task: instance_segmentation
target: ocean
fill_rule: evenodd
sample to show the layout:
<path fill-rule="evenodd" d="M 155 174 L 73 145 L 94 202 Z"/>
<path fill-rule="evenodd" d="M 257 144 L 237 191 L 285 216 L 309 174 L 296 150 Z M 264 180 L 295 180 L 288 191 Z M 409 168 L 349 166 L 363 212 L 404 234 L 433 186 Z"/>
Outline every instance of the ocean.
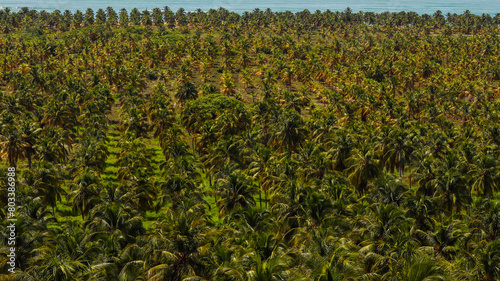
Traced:
<path fill-rule="evenodd" d="M 86 1 L 64 0 L 0 0 L 0 10 L 8 6 L 12 11 L 16 11 L 23 7 L 39 10 L 53 11 L 57 9 L 61 11 L 68 10 L 73 11 L 80 10 L 84 12 L 87 8 L 91 8 L 95 11 L 100 8 L 112 7 L 118 12 L 122 7 L 129 11 L 134 8 L 141 10 L 151 10 L 156 7 L 161 8 L 168 6 L 171 10 L 176 11 L 181 7 L 188 11 L 216 9 L 220 7 L 241 14 L 246 11 L 251 12 L 256 8 L 263 10 L 269 8 L 273 11 L 278 12 L 287 11 L 296 12 L 308 9 L 311 13 L 317 10 L 324 11 L 328 9 L 332 11 L 342 11 L 349 7 L 355 12 L 361 11 L 382 12 L 388 11 L 393 12 L 406 11 L 404 12 L 414 11 L 420 14 L 431 14 L 440 9 L 444 15 L 451 13 L 461 14 L 467 10 L 474 14 L 480 15 L 484 13 L 493 16 L 500 12 L 500 0 L 478 0 L 474 1 L 462 0 L 440 0 L 436 1 L 430 0 L 360 0 L 352 2 L 346 1 L 336 1 L 318 0 L 311 3 L 306 3 L 302 0 L 259 0 L 255 1 L 237 0 L 223 0 L 189 1 L 185 0 L 169 1 L 145 0 L 139 1 L 135 0 L 100 0 Z"/>

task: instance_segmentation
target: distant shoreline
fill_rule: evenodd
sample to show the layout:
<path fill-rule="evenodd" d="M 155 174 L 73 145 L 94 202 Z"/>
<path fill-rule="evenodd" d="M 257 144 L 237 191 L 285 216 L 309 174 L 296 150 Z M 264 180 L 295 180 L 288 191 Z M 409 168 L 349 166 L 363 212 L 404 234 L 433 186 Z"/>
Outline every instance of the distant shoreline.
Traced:
<path fill-rule="evenodd" d="M 431 15 L 438 11 L 445 15 L 449 13 L 452 14 L 460 15 L 468 11 L 474 15 L 481 15 L 485 14 L 493 17 L 500 13 L 500 3 L 496 4 L 497 8 L 491 5 L 483 5 L 491 8 L 487 9 L 474 7 L 440 7 L 436 4 L 434 8 L 407 9 L 408 4 L 402 5 L 400 4 L 392 6 L 380 6 L 374 5 L 371 7 L 363 7 L 363 3 L 355 5 L 345 6 L 336 5 L 326 6 L 321 9 L 310 8 L 294 7 L 289 8 L 287 7 L 280 8 L 268 6 L 271 11 L 275 13 L 291 12 L 295 13 L 307 10 L 312 13 L 319 11 L 323 12 L 327 11 L 336 12 L 341 12 L 350 7 L 353 13 L 364 12 L 372 12 L 380 14 L 386 12 L 394 13 L 405 12 L 405 13 L 414 12 L 420 15 Z M 73 13 L 79 10 L 84 13 L 87 8 L 92 8 L 95 12 L 99 9 L 105 10 L 108 6 L 118 11 L 124 7 L 128 11 L 136 8 L 142 11 L 147 10 L 151 12 L 154 8 L 158 8 L 162 9 L 167 6 L 174 12 L 181 8 L 185 10 L 186 13 L 195 12 L 199 9 L 205 13 L 212 9 L 217 10 L 220 8 L 242 15 L 246 12 L 251 13 L 257 10 L 264 11 L 269 8 L 255 7 L 230 7 L 233 5 L 225 5 L 221 7 L 202 5 L 197 8 L 188 4 L 185 6 L 174 5 L 156 5 L 152 6 L 148 5 L 143 7 L 127 5 L 112 5 L 94 6 L 90 7 L 81 5 L 62 5 L 58 8 L 56 5 L 38 6 L 23 6 L 18 3 L 14 6 L 0 6 L 0 11 L 8 8 L 13 12 L 17 12 L 26 7 L 30 10 L 35 10 L 38 12 L 45 11 L 49 13 L 58 10 L 62 12 L 68 10 Z"/>

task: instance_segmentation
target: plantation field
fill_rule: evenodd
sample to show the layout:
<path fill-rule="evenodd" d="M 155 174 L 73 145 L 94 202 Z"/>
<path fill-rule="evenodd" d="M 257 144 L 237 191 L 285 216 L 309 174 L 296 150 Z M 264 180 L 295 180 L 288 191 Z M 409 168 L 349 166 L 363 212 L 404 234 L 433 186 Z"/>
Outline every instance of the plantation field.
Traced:
<path fill-rule="evenodd" d="M 1 233 L 0 265 L 4 280 L 317 280 L 498 280 L 500 276 L 500 94 L 499 33 L 500 16 L 403 13 L 322 12 L 278 13 L 257 10 L 240 15 L 223 9 L 187 13 L 166 8 L 149 11 L 103 10 L 41 12 L 24 9 L 16 13 L 0 9 L 0 194 L 2 227 L 9 226 L 7 168 L 16 166 L 16 273 L 9 273 L 9 232 Z"/>

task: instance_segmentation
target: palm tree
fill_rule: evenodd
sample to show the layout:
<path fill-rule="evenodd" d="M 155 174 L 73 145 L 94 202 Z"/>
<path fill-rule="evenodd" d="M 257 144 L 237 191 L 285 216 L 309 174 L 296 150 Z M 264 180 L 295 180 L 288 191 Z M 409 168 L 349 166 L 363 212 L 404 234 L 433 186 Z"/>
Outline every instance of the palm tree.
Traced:
<path fill-rule="evenodd" d="M 270 10 L 239 14 L 223 9 L 195 12 L 160 10 L 120 12 L 120 19 L 110 7 L 98 10 L 39 12 L 25 8 L 0 10 L 0 31 L 6 34 L 0 44 L 0 152 L 5 165 L 18 165 L 16 245 L 17 275 L 2 275 L 1 279 L 50 280 L 346 280 L 499 280 L 497 240 L 500 236 L 500 205 L 495 201 L 499 188 L 500 102 L 497 32 L 500 15 L 448 14 L 420 15 L 414 12 L 382 13 L 326 12 L 275 13 Z M 0 202 L 9 199 L 7 170 L 0 167 Z M 0 246 L 0 264 L 7 265 L 9 248 Z M 68 194 L 61 210 L 54 214 L 59 205 L 65 190 Z M 7 245 L 9 232 L 1 232 L 0 239 Z M 125 133 L 116 140 L 118 122 Z M 415 174 L 416 191 L 408 177 Z M 6 209 L 1 208 L 0 217 L 6 218 Z M 481 36 L 459 36 L 463 32 Z M 10 222 L 0 220 L 3 229 Z"/>
<path fill-rule="evenodd" d="M 325 225 L 323 223 L 328 223 L 333 213 L 334 206 L 332 200 L 324 194 L 316 192 L 312 192 L 307 195 L 305 206 L 307 212 L 313 222 L 313 226 Z"/>
<path fill-rule="evenodd" d="M 85 26 L 92 25 L 94 22 L 94 13 L 92 9 L 90 8 L 89 7 L 86 11 L 83 22 Z"/>
<path fill-rule="evenodd" d="M 369 217 L 362 217 L 357 220 L 357 223 L 360 227 L 359 231 L 371 241 L 375 242 L 381 240 L 388 242 L 396 236 L 401 235 L 406 227 L 407 221 L 403 215 L 402 209 L 392 204 L 384 205 L 376 202 L 368 207 L 370 215 Z"/>
<path fill-rule="evenodd" d="M 90 214 L 89 219 L 85 222 L 85 226 L 91 231 L 93 239 L 106 239 L 110 236 L 114 236 L 119 239 L 117 242 L 109 241 L 113 244 L 117 243 L 118 247 L 123 248 L 128 244 L 134 243 L 137 237 L 145 233 L 145 230 L 142 223 L 142 217 L 136 214 L 131 208 L 117 204 L 103 204 L 95 207 Z"/>
<path fill-rule="evenodd" d="M 154 8 L 152 14 L 153 22 L 156 27 L 163 27 L 164 22 L 163 19 L 163 15 L 160 9 L 161 8 Z"/>
<path fill-rule="evenodd" d="M 147 115 L 142 107 L 140 108 L 135 106 L 130 108 L 121 114 L 122 122 L 121 120 L 120 129 L 126 132 L 134 132 L 136 139 L 147 135 L 149 126 L 147 122 Z"/>
<path fill-rule="evenodd" d="M 464 235 L 460 228 L 462 223 L 456 221 L 452 221 L 437 225 L 434 230 L 434 231 L 426 233 L 422 231 L 416 231 L 416 237 L 428 246 L 432 246 L 434 249 L 434 254 L 437 255 L 442 256 L 448 260 L 458 253 L 457 243 L 461 238 Z"/>
<path fill-rule="evenodd" d="M 148 10 L 144 10 L 142 13 L 142 25 L 146 27 L 150 27 L 152 24 L 151 16 Z"/>
<path fill-rule="evenodd" d="M 437 203 L 431 197 L 423 196 L 415 196 L 414 199 L 407 199 L 407 205 L 408 211 L 407 216 L 415 219 L 415 230 L 419 229 L 423 231 L 427 231 L 433 229 L 436 223 L 433 217 L 438 211 Z"/>
<path fill-rule="evenodd" d="M 442 265 L 440 265 L 437 261 L 430 259 L 423 259 L 411 265 L 409 265 L 405 271 L 401 273 L 401 276 L 399 280 L 410 281 L 438 280 L 449 280 L 445 270 Z"/>
<path fill-rule="evenodd" d="M 168 175 L 166 182 L 159 184 L 160 196 L 156 199 L 158 199 L 158 203 L 155 207 L 157 211 L 162 207 L 166 206 L 169 201 L 171 202 L 170 208 L 174 210 L 178 208 L 181 204 L 181 202 L 185 201 L 189 198 L 193 198 L 198 199 L 198 201 L 202 202 L 201 194 L 196 192 L 197 185 L 197 181 L 194 179 L 183 177 L 178 174 Z"/>
<path fill-rule="evenodd" d="M 99 189 L 101 186 L 101 180 L 96 173 L 88 168 L 84 168 L 86 169 L 76 177 L 73 181 L 70 186 L 71 191 L 67 195 L 68 199 L 70 197 L 73 204 L 73 213 L 81 212 L 82 220 L 85 220 L 85 215 L 88 215 L 94 206 L 100 203 L 99 193 Z"/>
<path fill-rule="evenodd" d="M 226 71 L 224 71 L 221 77 L 220 88 L 221 86 L 221 94 L 227 96 L 233 96 L 236 94 L 234 82 L 231 76 L 230 72 Z"/>
<path fill-rule="evenodd" d="M 383 204 L 395 204 L 399 206 L 405 201 L 405 197 L 407 197 L 408 193 L 408 189 L 400 180 L 396 180 L 392 177 L 386 176 L 382 177 L 382 176 L 372 182 L 374 189 L 374 194 L 373 199 L 374 199 Z"/>
<path fill-rule="evenodd" d="M 21 132 L 24 154 L 28 162 L 28 168 L 31 169 L 33 155 L 37 153 L 35 148 L 37 139 L 37 137 L 41 131 L 41 128 L 37 128 L 36 123 L 28 122 L 23 122 L 20 129 Z"/>
<path fill-rule="evenodd" d="M 500 241 L 497 240 L 489 243 L 484 251 L 480 253 L 479 257 L 479 261 L 481 266 L 481 270 L 484 275 L 484 280 L 494 280 L 500 278 Z"/>
<path fill-rule="evenodd" d="M 0 150 L 2 158 L 6 157 L 10 167 L 17 168 L 17 162 L 24 159 L 26 150 L 24 149 L 24 145 L 21 133 L 17 127 L 13 126 L 9 126 L 2 131 L 2 135 L 0 137 Z"/>
<path fill-rule="evenodd" d="M 347 168 L 346 172 L 350 181 L 352 185 L 354 185 L 359 193 L 363 195 L 367 192 L 368 188 L 368 183 L 372 180 L 379 176 L 381 172 L 381 168 L 380 161 L 369 144 L 365 144 L 360 148 L 354 150 L 352 156 L 347 160 L 350 164 L 349 168 Z"/>
<path fill-rule="evenodd" d="M 472 215 L 473 220 L 469 223 L 470 227 L 470 232 L 474 232 L 476 231 L 482 234 L 481 237 L 486 237 L 486 240 L 491 241 L 495 241 L 500 235 L 500 203 L 491 201 L 490 199 L 484 199 L 479 196 L 474 202 L 472 206 L 474 211 Z"/>
<path fill-rule="evenodd" d="M 215 124 L 213 126 L 217 132 L 217 136 L 220 136 L 224 138 L 230 137 L 245 131 L 250 128 L 251 121 L 249 115 L 244 111 L 238 109 L 230 108 L 220 114 L 215 120 Z"/>
<path fill-rule="evenodd" d="M 88 138 L 89 139 L 83 139 L 80 143 L 74 154 L 73 161 L 75 164 L 73 167 L 74 172 L 80 168 L 92 168 L 100 172 L 104 171 L 106 167 L 106 160 L 109 154 L 108 148 L 106 145 L 105 141 Z"/>
<path fill-rule="evenodd" d="M 106 21 L 106 14 L 103 9 L 98 9 L 97 13 L 96 11 L 95 22 L 96 24 L 101 25 L 105 23 Z"/>
<path fill-rule="evenodd" d="M 434 197 L 438 197 L 442 199 L 443 204 L 447 211 L 452 215 L 454 210 L 459 213 L 463 205 L 471 202 L 471 194 L 469 189 L 463 172 L 465 168 L 462 162 L 455 153 L 449 152 L 445 157 L 439 168 L 437 170 L 437 177 L 431 182 L 435 190 Z"/>
<path fill-rule="evenodd" d="M 281 154 L 284 147 L 288 150 L 288 156 L 290 157 L 292 152 L 295 152 L 299 146 L 303 143 L 306 138 L 308 132 L 306 128 L 303 120 L 300 115 L 292 111 L 286 111 L 281 114 L 276 127 L 275 128 L 274 144 L 279 148 Z"/>
<path fill-rule="evenodd" d="M 173 141 L 163 148 L 163 154 L 166 158 L 166 162 L 160 163 L 160 169 L 164 170 L 169 174 L 177 174 L 193 179 L 198 178 L 199 174 L 197 169 L 198 159 L 196 158 L 191 150 L 189 150 L 189 145 L 182 141 Z"/>
<path fill-rule="evenodd" d="M 123 7 L 120 11 L 119 20 L 120 27 L 124 27 L 128 26 L 129 20 L 128 14 L 126 9 L 124 8 Z"/>
<path fill-rule="evenodd" d="M 293 261 L 290 257 L 286 256 L 280 257 L 272 257 L 264 261 L 259 255 L 253 255 L 251 256 L 253 263 L 252 269 L 247 272 L 247 280 L 252 281 L 278 280 L 283 278 L 287 275 L 290 265 Z"/>
<path fill-rule="evenodd" d="M 121 149 L 119 157 L 117 161 L 119 167 L 117 178 L 121 181 L 129 179 L 134 177 L 138 178 L 147 177 L 153 173 L 150 159 L 154 158 L 153 157 L 153 152 L 147 148 L 142 139 L 134 139 L 136 140 L 125 142 L 123 143 Z"/>
<path fill-rule="evenodd" d="M 107 19 L 106 23 L 107 25 L 116 26 L 116 25 L 118 22 L 118 16 L 114 9 L 112 7 L 108 6 L 106 9 L 106 15 Z"/>
<path fill-rule="evenodd" d="M 23 182 L 28 186 L 32 188 L 37 196 L 37 197 L 41 197 L 44 202 L 48 205 L 52 206 L 55 215 L 57 201 L 61 201 L 61 196 L 65 194 L 65 190 L 61 186 L 61 180 L 59 172 L 53 164 L 45 162 L 36 161 L 32 170 L 27 171 L 24 176 Z"/>
<path fill-rule="evenodd" d="M 245 175 L 239 172 L 231 173 L 227 178 L 220 179 L 218 185 L 219 201 L 216 201 L 220 211 L 218 216 L 221 216 L 234 209 L 241 208 L 245 208 L 249 206 L 255 205 L 255 201 L 253 197 L 254 194 L 257 190 Z"/>
<path fill-rule="evenodd" d="M 260 207 L 262 207 L 262 200 L 261 195 L 264 191 L 264 200 L 266 203 L 266 207 L 268 204 L 268 193 L 271 186 L 273 182 L 273 178 L 270 171 L 271 167 L 270 167 L 273 157 L 272 150 L 264 146 L 258 146 L 254 155 L 256 156 L 249 166 L 250 172 L 253 176 L 258 182 L 259 186 L 259 197 Z"/>
<path fill-rule="evenodd" d="M 82 12 L 80 10 L 76 10 L 72 17 L 71 24 L 72 28 L 74 28 L 79 29 L 83 20 L 84 17 Z"/>
<path fill-rule="evenodd" d="M 343 130 L 339 130 L 337 135 L 330 146 L 332 147 L 328 152 L 332 159 L 333 164 L 333 168 L 338 171 L 344 171 L 348 166 L 347 160 L 350 158 L 352 150 L 354 149 L 354 141 L 351 135 L 347 131 Z"/>
<path fill-rule="evenodd" d="M 135 8 L 131 10 L 130 15 L 130 22 L 134 25 L 139 25 L 141 21 L 141 15 L 140 11 L 136 8 Z"/>
<path fill-rule="evenodd" d="M 211 225 L 206 215 L 199 211 L 196 205 L 188 210 L 170 210 L 163 221 L 157 225 L 156 230 L 148 237 L 151 242 L 146 255 L 146 275 L 149 280 L 165 280 L 180 281 L 190 276 L 198 277 L 194 279 L 202 280 L 203 274 L 207 272 L 207 264 L 204 262 L 210 253 L 208 230 Z"/>
<path fill-rule="evenodd" d="M 166 145 L 167 139 L 174 140 L 177 135 L 173 127 L 174 127 L 176 122 L 175 118 L 174 109 L 170 104 L 170 100 L 163 97 L 164 96 L 157 95 L 150 101 L 148 111 L 148 116 L 150 120 L 151 128 L 153 131 L 153 136 L 159 139 L 162 147 Z"/>
<path fill-rule="evenodd" d="M 52 240 L 55 233 L 47 229 L 47 223 L 55 221 L 51 212 L 46 212 L 46 209 L 43 203 L 38 199 L 36 199 L 31 202 L 32 204 L 28 203 L 20 208 L 17 218 L 16 227 L 16 275 L 18 270 L 26 272 L 30 265 L 32 265 L 32 259 L 38 246 L 43 244 L 48 241 Z M 7 247 L 0 248 L 1 262 L 10 262 L 10 257 L 6 256 L 11 252 Z M 3 232 L 0 237 L 5 243 L 3 244 L 8 245 L 9 232 Z M 6 228 L 11 223 L 6 220 L 2 220 L 2 227 Z M 24 215 L 28 212 L 30 216 Z M 34 216 L 30 213 L 35 212 Z M 30 275 L 28 272 L 26 275 Z"/>
<path fill-rule="evenodd" d="M 472 183 L 471 187 L 471 191 L 476 193 L 476 197 L 482 195 L 488 197 L 500 190 L 500 186 L 498 183 L 500 180 L 500 173 L 498 161 L 491 155 L 481 155 L 481 154 L 474 157 L 475 163 L 469 173 L 470 173 L 471 177 L 470 178 Z"/>
<path fill-rule="evenodd" d="M 193 100 L 197 98 L 198 96 L 198 92 L 194 83 L 190 81 L 186 81 L 181 84 L 178 88 L 176 93 L 175 96 L 179 101 L 182 104 L 186 102 L 188 100 Z"/>
<path fill-rule="evenodd" d="M 53 240 L 48 241 L 42 246 L 36 249 L 35 248 L 36 256 L 31 259 L 31 264 L 27 271 L 36 279 L 51 280 L 83 280 L 90 269 L 90 263 L 91 257 L 100 251 L 99 246 L 86 243 L 86 237 L 84 232 L 80 230 L 70 230 L 59 235 Z"/>
<path fill-rule="evenodd" d="M 301 113 L 303 108 L 304 108 L 310 104 L 310 100 L 308 96 L 307 90 L 305 88 L 301 88 L 301 94 L 292 92 L 286 91 L 283 92 L 284 105 L 284 109 L 286 110 L 290 109 L 295 111 L 300 114 Z"/>
<path fill-rule="evenodd" d="M 382 151 L 383 155 L 383 160 L 387 168 L 393 171 L 396 167 L 398 171 L 401 179 L 405 166 L 407 166 L 411 160 L 412 153 L 415 149 L 412 138 L 413 138 L 412 134 L 408 132 L 401 130 L 393 130 L 390 134 L 387 146 L 386 146 L 384 151 Z"/>
<path fill-rule="evenodd" d="M 294 160 L 284 156 L 280 161 L 276 168 L 273 168 L 275 177 L 278 178 L 277 183 L 272 187 L 271 191 L 273 194 L 270 199 L 271 207 L 271 213 L 275 214 L 282 223 L 280 231 L 286 231 L 301 226 L 310 224 L 307 214 L 306 207 L 307 207 L 306 203 L 307 195 L 312 192 L 311 184 L 303 182 L 299 177 L 298 172 L 298 163 Z"/>
<path fill-rule="evenodd" d="M 74 126 L 78 124 L 77 117 L 79 113 L 78 107 L 76 107 L 73 103 L 67 102 L 62 103 L 54 101 L 47 105 L 42 123 L 44 126 L 48 126 L 50 127 L 54 126 L 58 126 L 66 130 L 74 131 Z"/>
<path fill-rule="evenodd" d="M 231 242 L 227 240 L 227 242 L 214 245 L 213 249 L 214 251 L 214 257 L 215 263 L 214 267 L 217 266 L 213 274 L 215 280 L 244 280 L 244 271 L 239 263 L 239 252 L 241 252 L 241 247 L 236 246 L 232 246 Z"/>
<path fill-rule="evenodd" d="M 66 158 L 68 154 L 64 151 L 60 150 L 58 146 L 52 142 L 53 141 L 48 138 L 42 138 L 38 143 L 36 147 L 35 148 L 37 152 L 34 159 L 48 162 L 57 163 Z"/>

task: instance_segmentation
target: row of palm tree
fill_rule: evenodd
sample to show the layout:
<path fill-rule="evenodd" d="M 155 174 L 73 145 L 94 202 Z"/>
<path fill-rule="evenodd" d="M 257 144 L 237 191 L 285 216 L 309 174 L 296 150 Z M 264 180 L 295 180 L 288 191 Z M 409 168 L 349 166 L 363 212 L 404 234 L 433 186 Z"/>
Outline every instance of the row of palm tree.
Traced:
<path fill-rule="evenodd" d="M 35 27 L 46 26 L 64 31 L 91 25 L 98 25 L 121 26 L 136 25 L 163 27 L 211 26 L 224 29 L 227 25 L 238 24 L 262 26 L 269 27 L 271 22 L 278 21 L 278 28 L 292 29 L 299 33 L 321 28 L 330 28 L 345 25 L 364 23 L 371 25 L 386 26 L 427 26 L 431 28 L 457 27 L 457 31 L 467 33 L 476 32 L 485 28 L 498 26 L 500 22 L 500 12 L 493 17 L 488 14 L 476 15 L 467 10 L 461 15 L 449 13 L 445 15 L 439 10 L 431 15 L 412 12 L 387 12 L 379 13 L 359 11 L 355 13 L 349 8 L 343 11 L 316 11 L 312 13 L 307 9 L 301 12 L 293 13 L 289 11 L 283 12 L 274 12 L 269 9 L 262 11 L 258 9 L 240 14 L 222 8 L 205 11 L 198 9 L 192 12 L 187 12 L 182 7 L 175 12 L 167 6 L 163 8 L 157 8 L 141 11 L 135 8 L 128 12 L 125 8 L 117 12 L 111 6 L 104 9 L 99 9 L 95 12 L 90 8 L 84 11 L 77 10 L 73 14 L 69 9 L 62 12 L 58 9 L 51 12 L 31 10 L 25 6 L 14 13 L 8 8 L 0 10 L 0 20 L 2 24 L 2 32 L 8 33 L 20 28 L 31 30 Z"/>

